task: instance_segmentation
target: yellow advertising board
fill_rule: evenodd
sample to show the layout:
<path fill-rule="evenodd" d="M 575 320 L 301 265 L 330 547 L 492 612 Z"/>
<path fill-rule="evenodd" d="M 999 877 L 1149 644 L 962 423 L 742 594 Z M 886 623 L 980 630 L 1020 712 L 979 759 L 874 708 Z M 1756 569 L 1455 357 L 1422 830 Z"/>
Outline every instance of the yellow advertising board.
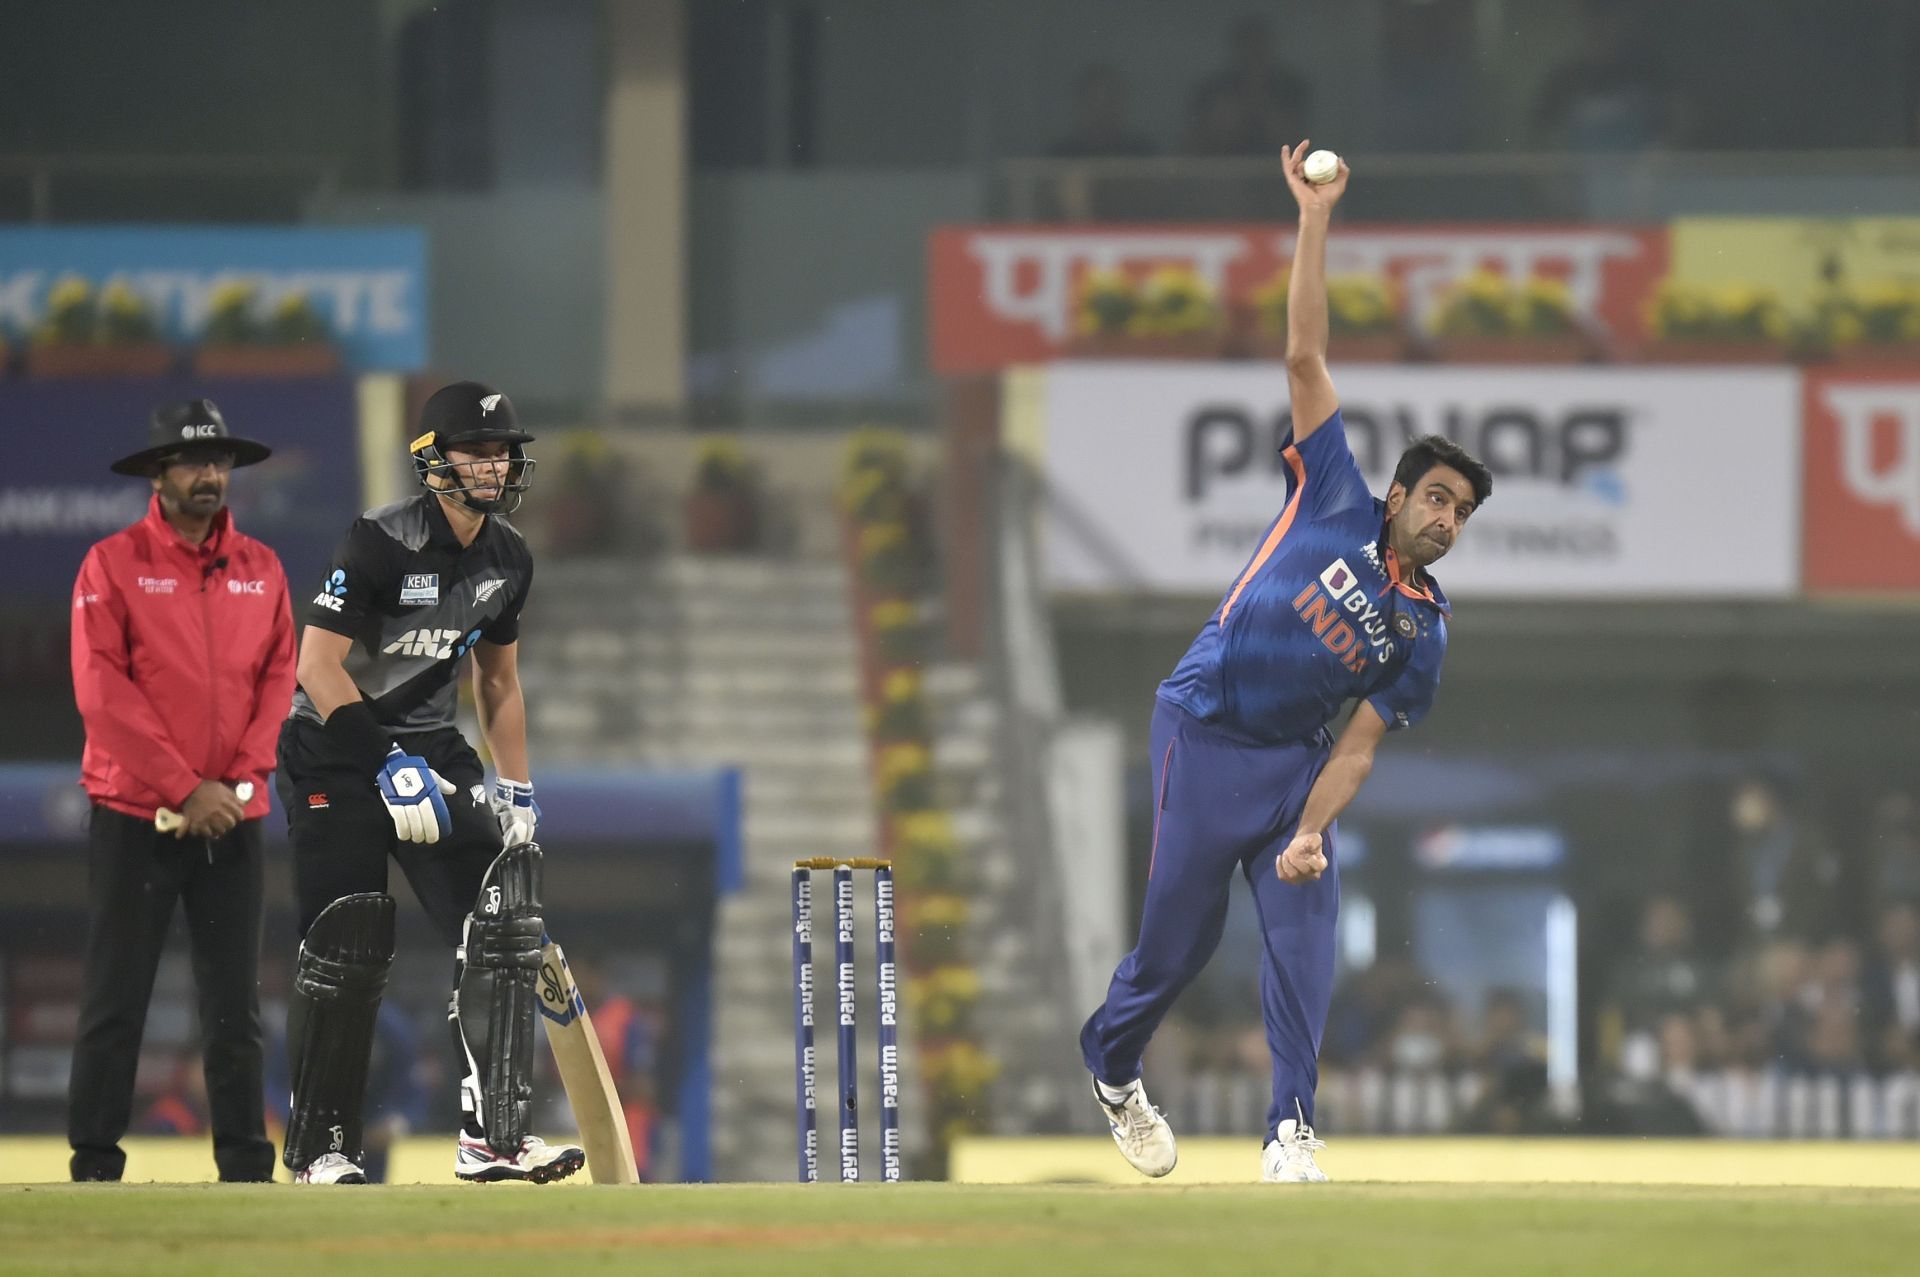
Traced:
<path fill-rule="evenodd" d="M 1672 222 L 1670 257 L 1673 279 L 1701 285 L 1740 285 L 1774 290 L 1789 312 L 1812 306 L 1822 288 L 1838 283 L 1849 287 L 1887 283 L 1920 286 L 1920 217 L 1906 218 L 1681 218 Z"/>

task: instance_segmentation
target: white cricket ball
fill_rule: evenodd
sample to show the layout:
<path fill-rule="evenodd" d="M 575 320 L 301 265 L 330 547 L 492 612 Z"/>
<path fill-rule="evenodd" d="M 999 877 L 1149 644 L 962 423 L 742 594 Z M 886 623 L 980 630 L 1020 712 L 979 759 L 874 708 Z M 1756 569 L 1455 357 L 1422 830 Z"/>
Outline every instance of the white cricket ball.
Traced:
<path fill-rule="evenodd" d="M 1308 182 L 1316 185 L 1330 183 L 1338 176 L 1340 169 L 1340 157 L 1330 150 L 1323 149 L 1312 152 L 1303 163 L 1303 175 Z"/>

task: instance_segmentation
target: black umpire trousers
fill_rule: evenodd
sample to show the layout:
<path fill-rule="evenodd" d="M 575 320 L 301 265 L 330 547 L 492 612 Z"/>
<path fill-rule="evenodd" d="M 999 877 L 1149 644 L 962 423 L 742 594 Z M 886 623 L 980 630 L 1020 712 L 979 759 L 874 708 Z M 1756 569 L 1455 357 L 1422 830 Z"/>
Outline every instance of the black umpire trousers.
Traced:
<path fill-rule="evenodd" d="M 218 840 L 159 834 L 149 822 L 95 805 L 89 824 L 89 924 L 82 1008 L 69 1085 L 70 1172 L 75 1180 L 118 1180 L 126 1159 L 118 1143 L 130 1125 L 134 1084 L 153 984 L 177 900 L 185 906 L 216 1164 L 221 1180 L 264 1181 L 272 1178 L 275 1153 L 265 1129 L 262 1037 L 256 984 L 262 920 L 262 853 L 260 821 L 249 819 Z"/>

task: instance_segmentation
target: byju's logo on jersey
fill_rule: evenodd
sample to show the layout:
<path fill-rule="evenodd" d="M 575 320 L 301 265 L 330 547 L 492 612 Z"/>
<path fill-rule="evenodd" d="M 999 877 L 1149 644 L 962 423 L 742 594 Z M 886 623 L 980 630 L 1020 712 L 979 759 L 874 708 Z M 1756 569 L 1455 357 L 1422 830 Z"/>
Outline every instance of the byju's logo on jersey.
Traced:
<path fill-rule="evenodd" d="M 476 586 L 475 593 L 475 604 L 484 604 L 507 583 L 504 579 L 492 579 Z"/>
<path fill-rule="evenodd" d="M 1343 558 L 1334 560 L 1319 576 L 1318 583 L 1308 583 L 1293 601 L 1297 613 L 1331 654 L 1351 673 L 1364 673 L 1371 659 L 1385 663 L 1396 653 L 1383 612 L 1358 584 L 1357 576 Z M 1338 613 L 1345 612 L 1352 620 L 1344 619 Z"/>
<path fill-rule="evenodd" d="M 460 630 L 427 627 L 408 631 L 382 649 L 383 654 L 412 657 L 427 657 L 435 659 L 457 659 L 464 656 L 481 635 L 479 630 L 471 630 L 463 636 Z"/>
<path fill-rule="evenodd" d="M 1335 601 L 1341 600 L 1354 584 L 1355 575 L 1343 559 L 1337 559 L 1320 574 L 1320 580 Z"/>
<path fill-rule="evenodd" d="M 342 611 L 344 597 L 347 592 L 344 569 L 336 569 L 331 574 L 320 592 L 313 600 L 314 605 L 336 612 Z"/>
<path fill-rule="evenodd" d="M 439 578 L 437 573 L 408 574 L 403 577 L 399 598 L 399 606 L 426 606 L 437 605 L 439 601 Z"/>

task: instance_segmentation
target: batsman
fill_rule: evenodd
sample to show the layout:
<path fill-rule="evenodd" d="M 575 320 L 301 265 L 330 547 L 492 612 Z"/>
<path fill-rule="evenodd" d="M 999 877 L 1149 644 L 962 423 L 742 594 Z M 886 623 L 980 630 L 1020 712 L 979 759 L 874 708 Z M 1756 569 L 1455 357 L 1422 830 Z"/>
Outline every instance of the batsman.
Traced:
<path fill-rule="evenodd" d="M 301 1183 L 361 1183 L 363 1102 L 376 1016 L 393 956 L 395 901 L 387 892 L 389 856 L 396 861 L 435 928 L 456 954 L 449 1017 L 461 1079 L 462 1125 L 454 1167 L 460 1180 L 549 1182 L 571 1175 L 585 1163 L 581 1147 L 549 1145 L 530 1132 L 532 1058 L 542 946 L 541 861 L 517 659 L 518 624 L 532 581 L 532 558 L 524 539 L 506 520 L 529 488 L 534 467 L 509 399 L 486 385 L 459 381 L 428 399 L 409 453 L 423 492 L 356 519 L 306 611 L 293 708 L 279 738 L 277 790 L 289 819 L 301 937 L 287 1021 L 292 1097 L 282 1160 Z M 455 725 L 459 671 L 470 653 L 479 722 L 500 777 L 488 791 L 479 757 Z"/>

